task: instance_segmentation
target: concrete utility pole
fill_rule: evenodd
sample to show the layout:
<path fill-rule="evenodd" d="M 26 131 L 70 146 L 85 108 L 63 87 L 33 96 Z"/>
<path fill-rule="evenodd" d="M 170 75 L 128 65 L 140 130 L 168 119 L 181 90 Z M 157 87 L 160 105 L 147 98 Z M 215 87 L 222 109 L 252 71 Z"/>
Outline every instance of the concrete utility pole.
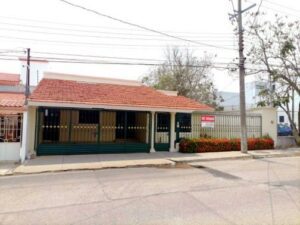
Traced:
<path fill-rule="evenodd" d="M 292 89 L 292 120 L 294 123 L 295 119 L 295 105 L 294 105 L 295 91 L 293 87 Z"/>
<path fill-rule="evenodd" d="M 238 0 L 238 12 L 237 18 L 238 24 L 239 44 L 239 69 L 240 99 L 240 113 L 241 133 L 241 152 L 243 153 L 247 153 L 247 148 L 248 150 L 247 143 L 247 134 L 246 117 L 246 113 L 245 92 L 245 66 L 244 68 L 245 59 L 243 51 L 244 49 L 243 36 L 242 15 L 242 5 L 241 0 Z"/>
<path fill-rule="evenodd" d="M 26 98 L 25 102 L 27 105 L 27 100 L 29 96 L 30 92 L 30 48 L 27 48 L 27 56 L 26 71 L 26 78 L 25 93 L 25 98 Z"/>

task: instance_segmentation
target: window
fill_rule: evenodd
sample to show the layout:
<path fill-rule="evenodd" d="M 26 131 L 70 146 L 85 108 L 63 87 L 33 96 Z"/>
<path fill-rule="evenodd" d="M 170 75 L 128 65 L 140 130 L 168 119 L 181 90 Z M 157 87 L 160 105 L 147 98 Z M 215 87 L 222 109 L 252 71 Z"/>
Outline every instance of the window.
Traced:
<path fill-rule="evenodd" d="M 279 121 L 280 123 L 284 123 L 284 116 L 279 116 Z"/>
<path fill-rule="evenodd" d="M 79 123 L 82 124 L 99 124 L 99 113 L 98 111 L 90 110 L 79 110 Z"/>
<path fill-rule="evenodd" d="M 22 117 L 18 115 L 10 115 L 8 116 L 0 116 L 0 142 L 20 142 L 21 132 Z"/>
<path fill-rule="evenodd" d="M 185 113 L 178 113 L 176 114 L 177 128 L 179 132 L 191 132 L 191 114 Z"/>
<path fill-rule="evenodd" d="M 158 113 L 157 116 L 157 126 L 156 128 L 157 132 L 169 132 L 170 128 L 170 114 L 166 113 Z"/>

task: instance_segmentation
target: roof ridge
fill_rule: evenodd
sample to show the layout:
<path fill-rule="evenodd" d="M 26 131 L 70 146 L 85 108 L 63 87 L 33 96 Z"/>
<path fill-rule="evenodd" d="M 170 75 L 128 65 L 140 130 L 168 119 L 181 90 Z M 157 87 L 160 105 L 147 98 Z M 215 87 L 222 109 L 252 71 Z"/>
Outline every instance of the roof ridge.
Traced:
<path fill-rule="evenodd" d="M 68 74 L 66 73 L 46 72 L 45 72 L 44 73 L 44 78 L 47 79 L 69 80 L 76 81 L 80 81 L 90 83 L 101 83 L 120 84 L 127 84 L 131 86 L 141 86 L 144 85 L 140 82 L 136 80 L 122 79 L 118 78 L 104 77 L 100 77 L 89 75 Z"/>

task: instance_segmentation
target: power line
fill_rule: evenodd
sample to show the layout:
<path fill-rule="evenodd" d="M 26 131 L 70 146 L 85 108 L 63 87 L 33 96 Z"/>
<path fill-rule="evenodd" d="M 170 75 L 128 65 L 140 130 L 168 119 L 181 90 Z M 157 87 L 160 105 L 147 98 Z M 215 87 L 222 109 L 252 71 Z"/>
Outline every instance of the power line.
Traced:
<path fill-rule="evenodd" d="M 67 60 L 71 58 L 66 58 L 58 57 L 60 58 L 54 57 L 53 56 L 53 55 L 58 56 L 66 56 L 83 57 L 81 58 L 75 58 L 77 59 L 72 58 L 72 60 L 82 60 L 82 58 L 86 58 L 107 59 L 127 60 L 144 61 L 148 61 L 165 62 L 165 60 L 163 59 L 146 58 L 126 57 L 105 56 L 99 55 L 81 54 L 67 53 L 57 52 L 39 51 L 31 51 L 32 55 L 33 54 L 43 55 L 41 56 L 33 56 L 34 58 L 51 59 L 62 59 Z M 253 70 L 253 66 L 258 66 L 260 67 L 265 65 L 261 64 L 258 64 L 248 63 L 246 64 L 250 67 L 251 65 L 251 69 L 249 68 L 245 68 L 248 70 L 258 72 L 267 72 L 267 70 L 261 69 L 262 68 L 254 69 Z M 5 55 L 6 52 L 6 54 L 20 52 L 25 52 L 23 51 L 16 51 L 8 49 L 7 48 L 5 53 L 4 51 L 2 56 L 19 57 L 21 57 L 21 55 Z M 214 61 L 211 63 L 215 64 L 236 65 L 238 65 L 238 63 L 232 62 L 214 62 Z M 270 66 L 279 68 L 283 68 L 283 66 L 274 64 L 270 64 Z"/>
<path fill-rule="evenodd" d="M 86 57 L 90 58 L 93 57 L 97 59 L 98 60 L 103 58 L 123 60 L 134 60 L 139 61 L 139 60 L 143 61 L 147 61 L 147 60 L 151 61 L 155 61 L 166 62 L 165 60 L 155 59 L 145 59 L 139 58 L 119 57 L 114 57 L 102 56 L 88 55 L 74 54 L 70 54 L 64 53 L 62 54 L 45 52 L 42 54 L 51 55 L 51 54 L 54 55 L 75 56 Z M 32 58 L 36 59 L 49 60 L 65 60 L 78 61 L 82 61 L 87 62 L 85 61 L 90 61 L 94 62 L 95 60 L 96 59 L 91 59 L 73 58 L 69 58 L 46 56 L 38 56 L 32 55 Z M 237 65 L 236 63 L 220 62 L 212 62 L 213 64 Z M 23 56 L 17 55 L 1 55 L 4 56 L 11 57 L 15 57 L 19 58 Z M 100 61 L 103 62 L 108 62 L 106 61 Z M 161 64 L 162 65 L 166 63 Z M 175 63 L 177 62 L 172 62 Z M 207 66 L 202 66 L 205 67 Z"/>
<path fill-rule="evenodd" d="M 255 14 L 254 13 L 254 17 L 252 23 L 250 27 L 250 29 L 247 35 L 248 37 L 250 34 L 251 30 L 252 30 L 255 23 L 256 23 L 257 17 L 260 11 L 261 5 L 262 7 L 263 0 L 260 0 L 260 2 L 257 10 Z"/>
<path fill-rule="evenodd" d="M 142 58 L 138 58 L 122 57 L 104 56 L 95 55 L 77 54 L 63 53 L 55 52 L 57 53 L 51 52 L 46 52 L 36 51 L 32 51 L 33 55 L 35 53 L 39 54 L 54 55 L 71 56 L 85 57 L 92 58 L 100 58 L 117 59 L 131 60 L 135 60 L 140 61 L 138 60 L 145 61 L 165 61 L 162 59 L 156 59 Z"/>
<path fill-rule="evenodd" d="M 56 30 L 65 31 L 84 33 L 101 34 L 125 35 L 130 36 L 152 37 L 159 37 L 159 35 L 135 33 L 111 32 L 95 30 L 75 29 L 66 28 L 58 27 L 41 26 L 37 25 L 20 24 L 14 23 L 10 23 L 1 21 L 0 24 L 4 25 L 13 26 L 24 28 L 24 27 L 33 28 L 43 29 L 50 30 L 58 31 Z M 205 36 L 185 36 L 183 37 L 196 38 L 225 38 L 223 37 L 227 35 L 218 36 L 220 37 L 216 36 L 207 35 Z M 232 35 L 231 35 L 226 38 L 232 37 Z"/>
<path fill-rule="evenodd" d="M 30 38 L 26 38 L 11 36 L 0 36 L 0 38 L 7 39 L 11 40 L 12 39 L 30 41 L 42 42 L 51 43 L 60 43 L 68 45 L 77 45 L 100 46 L 116 46 L 123 47 L 121 46 L 130 47 L 153 47 L 157 47 L 162 48 L 160 47 L 165 47 L 165 45 L 146 45 L 128 44 L 117 44 L 107 43 L 89 42 L 85 42 L 69 41 L 51 40 L 38 39 Z M 198 48 L 200 47 L 194 46 L 189 46 L 191 48 Z M 178 47 L 187 47 L 187 46 L 183 46 L 175 45 Z M 230 49 L 230 50 L 234 50 L 235 49 L 227 48 L 227 50 Z"/>
<path fill-rule="evenodd" d="M 42 57 L 38 57 L 32 56 L 33 59 L 36 59 L 45 60 L 49 62 L 60 63 L 68 63 L 73 64 L 71 63 L 78 64 L 93 64 L 112 65 L 122 65 L 141 66 L 174 66 L 174 65 L 163 63 L 146 63 L 126 62 L 112 62 L 108 61 L 90 60 L 75 59 L 67 58 L 60 58 Z M 198 68 L 211 68 L 226 69 L 230 69 L 230 67 L 221 66 L 207 65 L 184 65 L 185 67 Z M 0 56 L 0 60 L 4 60 L 19 61 L 19 59 L 14 56 L 9 56 L 15 58 L 1 57 Z"/>
<path fill-rule="evenodd" d="M 138 29 L 134 30 L 132 29 L 124 28 L 110 27 L 96 26 L 85 24 L 81 24 L 65 23 L 49 21 L 41 20 L 37 20 L 22 18 L 10 17 L 4 16 L 0 16 L 0 18 L 11 19 L 20 21 L 24 22 L 28 21 L 31 22 L 44 23 L 60 25 L 65 26 L 76 26 L 82 28 L 82 27 L 86 28 L 87 27 L 101 29 L 121 30 L 133 31 L 138 32 L 145 32 Z M 232 35 L 232 33 L 222 33 L 212 32 L 208 33 L 208 32 L 203 33 L 195 32 L 174 31 L 173 31 L 164 31 L 167 32 L 173 33 L 190 34 L 203 35 L 215 36 L 215 35 L 217 36 L 222 35 L 220 36 Z"/>
<path fill-rule="evenodd" d="M 285 8 L 299 13 L 300 11 L 299 9 L 297 9 L 291 8 L 281 4 L 273 2 L 269 0 L 264 0 L 270 4 L 278 6 L 282 8 Z"/>
<path fill-rule="evenodd" d="M 281 14 L 288 15 L 286 16 L 291 16 L 295 17 L 300 18 L 300 16 L 293 14 L 289 13 L 276 9 L 273 8 L 268 6 L 261 6 L 264 8 L 272 10 Z"/>
<path fill-rule="evenodd" d="M 55 32 L 39 31 L 33 30 L 15 29 L 5 28 L 1 28 L 1 30 L 4 30 L 17 32 L 34 33 L 52 35 L 68 36 L 77 37 L 93 38 L 108 39 L 112 39 L 131 40 L 152 41 L 168 41 L 167 39 L 163 39 L 147 38 L 143 38 L 127 37 L 123 37 L 107 36 L 89 35 L 80 34 L 64 33 Z M 224 42 L 231 42 L 235 41 L 233 39 L 229 40 L 230 39 L 225 39 L 223 40 L 207 40 L 205 41 Z"/>
<path fill-rule="evenodd" d="M 150 28 L 133 23 L 120 19 L 113 17 L 109 15 L 104 14 L 98 11 L 91 9 L 85 7 L 65 0 L 58 0 L 69 5 L 73 7 L 79 8 L 81 9 L 95 14 L 112 20 L 131 26 L 135 27 L 148 31 L 162 35 L 168 37 L 183 41 L 192 43 L 205 46 L 217 48 L 228 49 L 232 50 L 232 49 L 224 47 L 213 45 L 201 42 L 191 40 L 187 39 L 177 36 L 173 35 Z"/>
<path fill-rule="evenodd" d="M 78 54 L 66 53 L 54 52 L 36 51 L 32 51 L 32 54 L 45 55 L 47 56 L 38 56 L 33 55 L 32 58 L 42 59 L 49 60 L 47 59 L 56 60 L 75 60 L 81 61 L 79 60 L 88 61 L 96 61 L 92 59 L 87 59 L 87 60 L 80 58 L 72 58 L 58 57 L 54 57 L 52 56 L 51 55 L 62 56 L 70 56 L 88 58 L 95 58 L 99 60 L 100 59 L 111 59 L 124 60 L 128 60 L 133 61 L 131 60 L 140 61 L 150 61 L 165 62 L 165 60 L 161 59 L 138 58 L 122 57 L 104 56 L 96 55 Z M 251 66 L 251 71 L 262 72 L 267 72 L 267 70 L 261 69 L 262 68 L 254 69 L 253 70 L 253 66 L 262 66 L 264 65 L 256 64 L 248 64 L 246 65 Z M 214 64 L 227 65 L 238 65 L 238 63 L 230 62 L 213 62 L 215 61 L 211 62 Z M 3 55 L 5 54 L 4 52 L 2 56 L 13 57 L 21 57 L 21 55 Z M 283 66 L 272 64 L 269 65 L 271 66 L 280 68 Z M 13 52 L 14 51 L 10 52 L 13 53 Z M 46 55 L 50 55 L 50 56 L 49 56 Z"/>
<path fill-rule="evenodd" d="M 295 14 L 293 14 L 280 10 L 273 8 L 269 6 L 264 5 L 260 7 L 267 9 L 268 9 L 273 11 L 284 15 L 291 16 L 295 17 L 300 18 L 300 16 Z M 254 3 L 253 1 L 249 0 L 248 1 L 248 2 Z"/>
<path fill-rule="evenodd" d="M 0 49 L 0 54 L 15 53 L 26 52 L 23 50 L 24 51 L 20 50 L 8 49 Z"/>

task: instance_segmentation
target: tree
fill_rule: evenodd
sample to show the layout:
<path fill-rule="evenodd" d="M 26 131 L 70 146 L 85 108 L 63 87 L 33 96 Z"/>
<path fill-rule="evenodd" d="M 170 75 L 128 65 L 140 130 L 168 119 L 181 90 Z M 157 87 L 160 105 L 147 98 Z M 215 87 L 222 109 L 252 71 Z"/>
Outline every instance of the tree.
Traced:
<path fill-rule="evenodd" d="M 252 67 L 258 66 L 261 77 L 263 79 L 267 76 L 268 85 L 265 89 L 261 91 L 260 95 L 263 99 L 259 103 L 260 106 L 268 105 L 269 106 L 280 107 L 287 115 L 293 131 L 293 134 L 298 144 L 300 144 L 299 130 L 297 128 L 295 123 L 292 119 L 290 105 L 292 98 L 291 94 L 293 90 L 300 96 L 300 84 L 299 86 L 300 72 L 299 68 L 300 62 L 300 21 L 289 21 L 287 17 L 280 17 L 275 14 L 275 21 L 266 21 L 262 19 L 265 14 L 252 14 L 256 23 L 248 22 L 248 35 L 250 36 L 252 45 L 247 55 Z"/>
<path fill-rule="evenodd" d="M 177 47 L 171 48 L 173 49 L 168 48 L 165 54 L 166 59 L 164 63 L 153 70 L 146 76 L 142 78 L 142 82 L 157 89 L 168 90 L 173 91 L 177 91 L 179 95 L 189 97 L 198 101 L 209 105 L 215 107 L 217 106 L 217 102 L 221 97 L 218 96 L 211 77 L 211 73 L 212 61 L 211 57 L 207 56 L 201 59 L 196 58 L 191 51 L 187 49 L 184 51 L 178 49 Z"/>

